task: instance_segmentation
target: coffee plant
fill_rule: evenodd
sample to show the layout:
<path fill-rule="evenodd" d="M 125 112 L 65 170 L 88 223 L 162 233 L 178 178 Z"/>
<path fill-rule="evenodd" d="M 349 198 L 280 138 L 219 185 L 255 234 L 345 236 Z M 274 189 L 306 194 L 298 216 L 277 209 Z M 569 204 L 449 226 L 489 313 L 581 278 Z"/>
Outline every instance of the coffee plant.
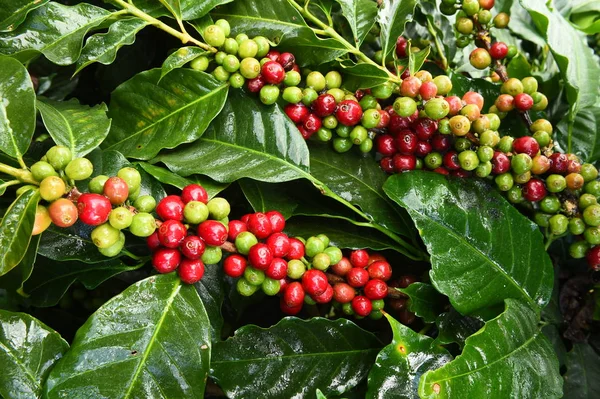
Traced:
<path fill-rule="evenodd" d="M 595 0 L 21 0 L 0 0 L 0 393 L 0 398 L 561 398 L 598 398 L 600 391 L 600 182 L 597 164 L 600 159 L 600 7 Z"/>

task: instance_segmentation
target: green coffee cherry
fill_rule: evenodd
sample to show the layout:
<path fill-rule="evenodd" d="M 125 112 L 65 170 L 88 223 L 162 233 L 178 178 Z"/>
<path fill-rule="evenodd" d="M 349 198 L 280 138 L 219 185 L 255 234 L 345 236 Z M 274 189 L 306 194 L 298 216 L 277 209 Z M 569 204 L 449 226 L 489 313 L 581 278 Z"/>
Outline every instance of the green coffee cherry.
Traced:
<path fill-rule="evenodd" d="M 264 293 L 269 296 L 273 296 L 278 294 L 280 290 L 280 284 L 279 280 L 269 279 L 271 278 L 265 278 L 261 286 Z"/>
<path fill-rule="evenodd" d="M 230 76 L 229 81 L 230 84 L 232 88 L 238 89 L 243 87 L 245 83 L 245 79 L 239 72 L 235 72 Z"/>
<path fill-rule="evenodd" d="M 324 251 L 326 247 L 324 242 L 318 238 L 316 237 L 310 237 L 307 241 L 306 243 L 305 250 L 307 256 L 309 257 L 313 257 L 318 254 Z"/>
<path fill-rule="evenodd" d="M 109 215 L 109 221 L 110 225 L 116 229 L 121 230 L 129 227 L 133 220 L 133 213 L 128 209 L 124 207 L 119 207 L 112 210 Z"/>
<path fill-rule="evenodd" d="M 51 176 L 58 176 L 58 174 L 52 166 L 47 162 L 42 161 L 38 161 L 32 165 L 30 169 L 34 179 L 40 183 L 44 178 Z"/>
<path fill-rule="evenodd" d="M 239 253 L 243 255 L 247 255 L 251 247 L 258 243 L 256 236 L 252 233 L 247 231 L 241 233 L 236 237 L 235 241 L 235 245 Z"/>
<path fill-rule="evenodd" d="M 251 39 L 247 39 L 242 41 L 239 45 L 238 54 L 240 58 L 245 58 L 254 57 L 257 55 L 258 51 L 258 46 L 256 42 Z"/>
<path fill-rule="evenodd" d="M 144 195 L 137 198 L 134 203 L 134 207 L 139 211 L 137 212 L 143 212 L 147 213 L 151 212 L 155 209 L 156 205 L 156 201 L 153 196 L 148 195 Z"/>
<path fill-rule="evenodd" d="M 193 224 L 199 224 L 203 222 L 208 219 L 209 215 L 209 210 L 207 205 L 199 201 L 189 201 L 184 207 L 184 218 L 186 222 Z"/>
<path fill-rule="evenodd" d="M 63 170 L 69 163 L 72 159 L 72 154 L 70 149 L 64 146 L 57 145 L 50 148 L 46 153 L 47 161 L 55 170 Z"/>
<path fill-rule="evenodd" d="M 590 246 L 586 241 L 576 241 L 571 244 L 569 248 L 569 253 L 572 258 L 576 259 L 580 259 L 585 258 L 586 255 L 588 250 L 589 250 Z"/>
<path fill-rule="evenodd" d="M 266 105 L 271 105 L 275 103 L 279 97 L 280 91 L 279 87 L 274 85 L 266 85 L 261 88 L 259 95 L 261 102 Z"/>
<path fill-rule="evenodd" d="M 549 219 L 549 225 L 550 231 L 553 235 L 558 236 L 563 234 L 567 231 L 569 222 L 567 216 L 560 214 L 556 214 Z M 600 233 L 599 236 L 600 238 Z"/>
<path fill-rule="evenodd" d="M 326 88 L 326 79 L 321 73 L 317 71 L 312 71 L 314 72 L 310 72 L 306 78 L 306 82 L 307 86 L 313 89 L 317 92 L 319 92 Z"/>
<path fill-rule="evenodd" d="M 301 81 L 301 77 L 300 73 L 294 70 L 293 70 L 286 72 L 284 80 L 284 85 L 289 87 L 292 86 L 297 86 Z"/>
<path fill-rule="evenodd" d="M 119 239 L 120 235 L 120 231 L 112 226 L 108 223 L 103 224 L 93 229 L 91 233 L 91 238 L 94 244 L 99 248 L 107 248 L 111 246 L 116 243 Z"/>
<path fill-rule="evenodd" d="M 209 60 L 206 56 L 201 56 L 196 58 L 190 62 L 190 67 L 195 70 L 198 71 L 206 71 L 208 68 L 209 64 Z"/>
<path fill-rule="evenodd" d="M 305 272 L 306 268 L 303 262 L 299 260 L 291 260 L 288 262 L 288 266 L 287 275 L 292 279 L 300 279 Z"/>
<path fill-rule="evenodd" d="M 592 226 L 600 226 L 600 205 L 596 204 L 595 205 L 591 205 L 584 209 L 583 214 L 583 219 L 587 225 Z"/>
<path fill-rule="evenodd" d="M 249 79 L 253 79 L 257 77 L 260 73 L 261 68 L 259 61 L 254 58 L 244 58 L 241 62 L 239 71 L 244 78 Z"/>
<path fill-rule="evenodd" d="M 340 73 L 336 71 L 329 71 L 325 76 L 326 83 L 326 87 L 329 89 L 336 88 L 340 88 L 342 83 L 342 77 Z"/>
<path fill-rule="evenodd" d="M 215 197 L 208 202 L 207 205 L 210 217 L 214 219 L 222 219 L 228 216 L 231 210 L 229 202 L 225 199 L 220 197 Z"/>
<path fill-rule="evenodd" d="M 302 99 L 302 91 L 303 90 L 298 87 L 292 86 L 290 87 L 286 87 L 282 93 L 282 97 L 286 102 L 290 103 L 295 104 L 299 103 Z"/>
<path fill-rule="evenodd" d="M 226 37 L 225 33 L 221 27 L 217 25 L 210 25 L 205 28 L 203 36 L 207 44 L 211 45 L 209 46 L 219 47 L 223 46 Z"/>
<path fill-rule="evenodd" d="M 236 282 L 236 289 L 237 291 L 240 295 L 248 297 L 252 295 L 258 290 L 260 286 L 258 285 L 254 285 L 250 284 L 250 282 L 243 277 Z"/>
<path fill-rule="evenodd" d="M 248 282 L 249 283 L 253 285 L 259 286 L 264 282 L 265 278 L 265 276 L 264 271 L 263 271 L 250 266 L 245 269 L 244 273 L 244 277 Z"/>
<path fill-rule="evenodd" d="M 576 218 L 572 218 L 569 222 L 569 230 L 571 234 L 576 235 L 582 235 L 586 227 L 585 223 L 581 218 L 575 217 Z"/>
<path fill-rule="evenodd" d="M 201 257 L 201 260 L 207 265 L 213 265 L 219 263 L 222 258 L 222 251 L 220 247 L 211 246 L 207 246 L 205 250 L 205 251 Z"/>
<path fill-rule="evenodd" d="M 151 214 L 144 212 L 139 212 L 133 216 L 132 222 L 128 230 L 134 235 L 138 237 L 147 237 L 151 235 L 156 229 L 156 222 L 154 218 Z"/>
<path fill-rule="evenodd" d="M 257 50 L 256 57 L 261 58 L 266 56 L 266 55 L 270 50 L 270 45 L 268 39 L 262 36 L 258 36 L 253 38 L 253 39 L 257 45 Z"/>
<path fill-rule="evenodd" d="M 239 46 L 237 42 L 234 38 L 227 38 L 224 43 L 223 49 L 224 49 L 226 53 L 233 55 L 236 55 L 238 52 Z"/>
<path fill-rule="evenodd" d="M 108 257 L 113 257 L 119 255 L 124 246 L 126 238 L 122 231 L 121 233 L 120 231 L 118 240 L 112 245 L 106 248 L 98 248 L 100 253 L 105 256 Z"/>

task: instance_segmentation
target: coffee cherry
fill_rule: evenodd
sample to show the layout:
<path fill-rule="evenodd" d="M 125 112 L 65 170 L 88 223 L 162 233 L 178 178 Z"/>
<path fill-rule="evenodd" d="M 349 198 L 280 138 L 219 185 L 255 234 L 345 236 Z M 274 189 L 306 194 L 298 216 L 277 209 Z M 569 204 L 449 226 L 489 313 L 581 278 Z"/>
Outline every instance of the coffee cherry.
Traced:
<path fill-rule="evenodd" d="M 34 179 L 39 182 L 50 176 L 58 176 L 58 175 L 54 168 L 47 162 L 42 161 L 38 161 L 32 165 L 30 169 Z"/>
<path fill-rule="evenodd" d="M 93 165 L 88 159 L 84 158 L 75 158 L 69 162 L 65 169 L 65 173 L 67 176 L 69 178 L 76 181 L 83 180 L 88 178 L 92 175 L 93 171 Z"/>
<path fill-rule="evenodd" d="M 183 221 L 183 215 L 184 203 L 181 197 L 176 195 L 170 195 L 160 200 L 156 208 L 156 212 L 159 217 L 160 218 L 165 221 L 168 220 L 172 220 Z"/>
<path fill-rule="evenodd" d="M 307 75 L 306 80 L 306 85 L 311 88 L 318 92 L 319 92 L 325 89 L 326 85 L 326 80 L 325 78 L 320 72 L 316 71 L 312 71 Z"/>
<path fill-rule="evenodd" d="M 65 198 L 60 198 L 51 203 L 47 210 L 43 208 L 46 212 L 51 220 L 56 226 L 65 228 L 73 225 L 78 220 L 78 214 L 77 207 L 73 203 L 73 202 Z M 38 212 L 36 212 L 36 224 L 38 220 Z M 46 229 L 47 225 L 42 231 Z"/>
<path fill-rule="evenodd" d="M 471 65 L 480 70 L 484 69 L 490 66 L 492 60 L 490 54 L 487 50 L 481 48 L 477 48 L 471 52 L 469 58 Z"/>
<path fill-rule="evenodd" d="M 129 230 L 134 236 L 141 237 L 147 237 L 151 235 L 155 232 L 156 228 L 156 222 L 154 218 L 150 213 L 141 212 L 134 215 Z M 81 219 L 81 213 L 80 216 Z"/>
<path fill-rule="evenodd" d="M 325 249 L 323 253 L 327 255 L 329 259 L 331 265 L 335 265 L 342 260 L 343 256 L 342 252 L 338 247 L 330 246 Z"/>
<path fill-rule="evenodd" d="M 91 233 L 91 238 L 94 244 L 99 248 L 107 248 L 111 246 L 118 241 L 120 231 L 116 229 L 109 224 L 106 223 L 96 227 Z"/>
<path fill-rule="evenodd" d="M 291 238 L 289 239 L 290 247 L 288 253 L 286 257 L 288 260 L 297 259 L 301 259 L 305 254 L 305 247 L 303 243 L 299 240 L 295 238 Z"/>
<path fill-rule="evenodd" d="M 312 269 L 305 272 L 302 278 L 302 286 L 307 293 L 312 296 L 317 296 L 322 294 L 326 290 L 329 285 L 325 273 L 319 270 Z"/>
<path fill-rule="evenodd" d="M 284 257 L 288 254 L 290 247 L 290 240 L 286 234 L 280 233 L 274 233 L 268 237 L 266 243 L 269 248 L 273 254 L 274 257 L 280 257 L 278 258 Z"/>
<path fill-rule="evenodd" d="M 249 231 L 253 233 L 258 239 L 264 239 L 268 237 L 272 232 L 272 228 L 271 223 L 268 217 L 264 213 L 258 212 L 251 215 L 248 219 L 247 226 Z"/>
<path fill-rule="evenodd" d="M 56 176 L 48 176 L 41 181 L 39 188 L 41 197 L 45 200 L 49 202 L 53 201 L 63 196 L 66 192 L 66 186 L 64 182 L 60 177 Z"/>
<path fill-rule="evenodd" d="M 383 299 L 387 296 L 388 291 L 388 287 L 386 283 L 381 280 L 375 279 L 368 281 L 364 288 L 364 295 L 368 298 L 372 300 L 376 300 Z"/>
<path fill-rule="evenodd" d="M 495 18 L 493 19 L 493 23 L 495 27 L 500 29 L 505 28 L 507 27 L 510 20 L 510 19 L 509 15 L 503 12 L 502 12 L 498 14 L 497 14 Z"/>
<path fill-rule="evenodd" d="M 414 170 L 416 166 L 416 157 L 413 155 L 409 155 L 395 154 L 392 159 L 395 172 L 401 172 L 405 171 Z"/>
<path fill-rule="evenodd" d="M 555 193 L 561 192 L 565 189 L 567 185 L 566 180 L 562 175 L 556 174 L 550 174 L 546 179 L 546 184 L 548 191 Z"/>
<path fill-rule="evenodd" d="M 239 233 L 235 240 L 235 245 L 237 249 L 241 254 L 246 255 L 248 254 L 252 246 L 257 245 L 258 241 L 255 235 L 247 230 L 243 232 Z"/>
<path fill-rule="evenodd" d="M 199 224 L 203 222 L 208 219 L 209 213 L 209 207 L 202 202 L 198 201 L 191 201 L 186 203 L 183 210 L 184 220 L 189 223 L 194 224 Z M 221 219 L 220 217 L 216 219 Z"/>
<path fill-rule="evenodd" d="M 278 280 L 283 279 L 287 276 L 288 272 L 288 264 L 285 260 L 281 258 L 275 257 L 268 266 L 265 272 L 266 276 L 272 279 Z"/>
<path fill-rule="evenodd" d="M 469 150 L 458 153 L 458 159 L 462 169 L 469 171 L 476 169 L 480 162 L 476 152 Z"/>
<path fill-rule="evenodd" d="M 313 110 L 317 116 L 323 118 L 334 113 L 336 106 L 336 101 L 334 97 L 330 94 L 321 94 L 312 104 Z"/>
<path fill-rule="evenodd" d="M 369 259 L 369 255 L 367 251 L 363 249 L 359 250 L 352 251 L 352 252 L 350 256 L 350 261 L 354 267 L 365 268 L 368 264 Z"/>
<path fill-rule="evenodd" d="M 206 71 L 208 68 L 209 64 L 209 60 L 206 56 L 201 56 L 196 58 L 190 62 L 190 67 L 195 70 L 198 71 Z"/>
<path fill-rule="evenodd" d="M 111 204 L 115 205 L 119 205 L 124 203 L 127 199 L 129 195 L 129 188 L 126 182 L 122 179 L 118 177 L 111 177 L 105 182 L 103 190 L 103 194 L 108 198 Z"/>
<path fill-rule="evenodd" d="M 106 248 L 98 248 L 99 252 L 103 255 L 107 257 L 114 257 L 118 255 L 119 255 L 123 248 L 125 243 L 125 236 L 122 231 L 119 234 L 119 239 L 112 245 Z"/>
<path fill-rule="evenodd" d="M 339 105 L 337 110 L 335 114 L 338 121 L 342 124 L 346 126 L 353 126 L 359 123 L 362 116 L 362 110 L 360 106 L 357 101 L 351 100 L 343 100 Z"/>
<path fill-rule="evenodd" d="M 282 297 L 282 300 L 287 306 L 291 308 L 295 307 L 300 306 L 304 303 L 305 291 L 302 285 L 298 282 L 293 282 L 288 285 Z"/>
<path fill-rule="evenodd" d="M 200 259 L 204 252 L 206 248 L 204 241 L 197 236 L 191 235 L 184 238 L 181 243 L 180 248 L 181 251 L 184 256 L 189 259 Z"/>
<path fill-rule="evenodd" d="M 497 176 L 496 175 L 495 182 L 499 190 L 504 192 L 508 191 L 512 188 L 514 184 L 514 180 L 512 175 L 509 173 L 502 173 Z"/>
<path fill-rule="evenodd" d="M 203 37 L 207 44 L 214 47 L 220 47 L 224 44 L 226 36 L 223 30 L 220 26 L 216 25 L 210 25 L 205 28 L 204 32 Z"/>
<path fill-rule="evenodd" d="M 508 47 L 505 43 L 501 42 L 497 42 L 492 44 L 490 50 L 490 54 L 492 58 L 500 60 L 506 57 L 506 56 L 508 52 Z"/>
<path fill-rule="evenodd" d="M 337 275 L 342 277 L 347 275 L 346 274 L 352 269 L 352 264 L 351 264 L 349 259 L 345 257 L 342 257 L 341 260 L 331 266 L 331 271 Z"/>
<path fill-rule="evenodd" d="M 236 278 L 240 277 L 243 275 L 247 265 L 247 261 L 243 256 L 236 254 L 232 254 L 225 259 L 223 266 L 224 273 L 231 277 Z"/>
<path fill-rule="evenodd" d="M 92 178 L 88 184 L 88 188 L 91 193 L 100 194 L 104 193 L 103 192 L 104 185 L 109 178 L 108 176 L 104 175 L 99 175 L 93 178 Z"/>
<path fill-rule="evenodd" d="M 357 288 L 362 287 L 369 281 L 369 276 L 368 271 L 361 267 L 353 267 L 346 275 L 347 282 L 352 286 Z"/>
<path fill-rule="evenodd" d="M 33 229 L 32 230 L 32 236 L 38 235 L 42 233 L 47 230 L 50 225 L 53 221 L 48 209 L 45 206 L 38 204 L 36 210 Z M 77 217 L 77 212 L 75 207 L 75 217 Z M 63 212 L 59 212 L 59 216 L 62 216 Z"/>
<path fill-rule="evenodd" d="M 56 170 L 63 170 L 69 163 L 72 159 L 72 153 L 70 149 L 64 146 L 58 145 L 50 148 L 46 153 L 47 162 Z"/>
<path fill-rule="evenodd" d="M 303 104 L 288 104 L 284 107 L 284 111 L 289 118 L 295 123 L 302 123 L 309 116 L 310 112 L 308 108 Z"/>
<path fill-rule="evenodd" d="M 577 241 L 573 243 L 572 243 L 569 248 L 569 253 L 572 258 L 579 259 L 584 258 L 590 247 L 589 244 L 585 241 Z"/>
<path fill-rule="evenodd" d="M 161 274 L 173 272 L 179 265 L 181 261 L 181 254 L 178 249 L 160 248 L 153 253 L 152 258 L 152 263 L 154 267 Z"/>
<path fill-rule="evenodd" d="M 285 71 L 283 67 L 278 63 L 274 61 L 268 61 L 262 66 L 261 70 L 261 74 L 263 78 L 267 83 L 276 85 L 280 83 L 284 80 L 285 76 Z"/>
<path fill-rule="evenodd" d="M 138 197 L 134 202 L 134 207 L 140 212 L 147 212 L 147 213 L 151 212 L 155 209 L 156 205 L 156 200 L 150 195 L 145 195 Z"/>
<path fill-rule="evenodd" d="M 442 98 L 433 98 L 426 102 L 424 108 L 425 112 L 429 118 L 436 120 L 442 119 L 449 114 L 450 110 L 450 106 L 446 100 Z"/>
<path fill-rule="evenodd" d="M 201 280 L 203 276 L 205 271 L 205 267 L 203 262 L 199 259 L 189 259 L 185 258 L 181 260 L 181 261 L 177 271 L 180 278 L 184 283 L 189 284 L 193 284 Z"/>
<path fill-rule="evenodd" d="M 109 222 L 111 226 L 119 230 L 121 230 L 129 227 L 133 220 L 133 213 L 127 208 L 123 207 L 119 207 L 112 210 L 109 215 Z"/>
<path fill-rule="evenodd" d="M 167 220 L 161 224 L 158 230 L 158 237 L 160 242 L 164 247 L 171 248 L 176 248 L 180 245 L 187 234 L 187 230 L 184 225 L 180 222 L 175 220 Z"/>
<path fill-rule="evenodd" d="M 372 303 L 367 297 L 363 296 L 355 296 L 351 302 L 353 311 L 359 316 L 366 317 L 371 313 L 372 309 Z"/>
<path fill-rule="evenodd" d="M 204 253 L 202 254 L 201 259 L 202 260 L 204 264 L 208 264 L 211 265 L 216 264 L 220 262 L 222 258 L 222 251 L 220 247 L 214 246 L 207 246 Z"/>
<path fill-rule="evenodd" d="M 266 270 L 269 266 L 273 260 L 273 255 L 267 244 L 259 243 L 250 248 L 248 255 L 248 259 L 251 265 L 257 269 L 262 270 Z"/>
<path fill-rule="evenodd" d="M 197 233 L 206 243 L 208 245 L 215 246 L 219 246 L 226 242 L 228 236 L 226 227 L 222 223 L 218 221 L 212 220 L 206 220 L 199 225 Z"/>
<path fill-rule="evenodd" d="M 527 201 L 535 202 L 539 201 L 545 197 L 547 192 L 544 182 L 538 179 L 530 179 L 525 185 L 523 189 L 523 195 Z"/>
<path fill-rule="evenodd" d="M 274 85 L 266 85 L 261 88 L 260 92 L 260 96 L 259 96 L 262 103 L 266 105 L 270 105 L 274 104 L 277 100 L 279 96 L 280 92 L 279 87 L 278 87 Z"/>
<path fill-rule="evenodd" d="M 106 222 L 112 209 L 109 199 L 99 194 L 87 193 L 82 195 L 78 198 L 77 207 L 79 215 L 79 219 L 86 224 L 96 226 Z"/>

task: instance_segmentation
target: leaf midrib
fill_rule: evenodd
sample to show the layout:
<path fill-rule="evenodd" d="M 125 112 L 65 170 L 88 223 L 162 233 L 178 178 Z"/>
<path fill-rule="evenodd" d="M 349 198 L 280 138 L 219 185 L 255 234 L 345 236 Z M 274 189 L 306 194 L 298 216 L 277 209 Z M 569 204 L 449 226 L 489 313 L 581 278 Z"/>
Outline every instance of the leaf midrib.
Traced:
<path fill-rule="evenodd" d="M 75 146 L 75 138 L 74 136 L 72 127 L 67 119 L 61 111 L 60 111 L 55 107 L 49 104 L 42 101 L 38 100 L 38 108 L 40 103 L 55 111 L 63 121 L 66 126 L 69 138 L 71 152 L 75 155 L 77 152 Z M 42 119 L 44 119 L 43 112 L 42 114 Z"/>
<path fill-rule="evenodd" d="M 0 342 L 0 348 L 12 358 L 14 359 L 14 363 L 18 365 L 19 367 L 23 369 L 24 373 L 32 382 L 35 387 L 36 392 L 40 392 L 42 386 L 38 382 L 36 378 L 31 374 L 31 372 L 19 359 L 1 340 Z"/>
<path fill-rule="evenodd" d="M 259 362 L 270 361 L 275 360 L 276 361 L 288 359 L 293 359 L 309 357 L 326 356 L 345 356 L 375 351 L 378 352 L 381 348 L 369 348 L 370 349 L 344 351 L 328 352 L 307 353 L 303 354 L 295 354 L 287 356 L 282 356 L 255 358 L 249 359 L 227 360 L 212 360 L 210 364 L 244 363 L 247 362 Z"/>
<path fill-rule="evenodd" d="M 6 249 L 11 249 L 16 241 L 19 237 L 19 234 L 15 233 L 10 241 L 10 245 L 6 248 L 2 249 L 7 251 L 2 255 L 2 260 L 0 263 L 0 276 L 5 274 L 9 271 L 16 266 L 16 264 L 4 273 L 3 272 L 6 262 L 6 258 L 10 252 Z M 32 200 L 33 200 L 38 196 L 37 192 L 28 199 L 23 208 L 23 214 L 25 214 L 30 205 Z M 4 217 L 0 223 L 0 232 L 3 232 L 4 223 L 3 223 L 6 217 L 9 213 L 16 205 L 16 200 L 7 211 Z M 20 217 L 18 223 L 14 232 L 18 232 L 22 223 L 23 223 L 24 217 Z M 29 240 L 27 246 L 31 240 L 31 236 L 29 236 Z"/>

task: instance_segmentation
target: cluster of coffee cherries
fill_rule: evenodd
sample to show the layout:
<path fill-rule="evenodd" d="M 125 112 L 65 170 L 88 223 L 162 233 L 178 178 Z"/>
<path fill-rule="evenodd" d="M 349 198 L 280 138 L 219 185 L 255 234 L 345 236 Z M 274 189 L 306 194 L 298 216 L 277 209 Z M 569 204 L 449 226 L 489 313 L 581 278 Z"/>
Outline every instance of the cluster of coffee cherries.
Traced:
<path fill-rule="evenodd" d="M 152 252 L 152 264 L 159 273 L 169 273 L 177 270 L 179 276 L 182 281 L 189 284 L 197 283 L 204 276 L 205 266 L 219 263 L 222 257 L 222 251 L 221 247 L 228 239 L 228 218 L 230 211 L 230 204 L 225 198 L 215 197 L 209 200 L 206 190 L 200 184 L 191 184 L 183 188 L 180 195 L 169 195 L 159 201 L 155 209 L 158 220 L 151 215 L 152 223 L 157 228 L 149 228 L 144 234 L 147 238 L 147 244 Z"/>

